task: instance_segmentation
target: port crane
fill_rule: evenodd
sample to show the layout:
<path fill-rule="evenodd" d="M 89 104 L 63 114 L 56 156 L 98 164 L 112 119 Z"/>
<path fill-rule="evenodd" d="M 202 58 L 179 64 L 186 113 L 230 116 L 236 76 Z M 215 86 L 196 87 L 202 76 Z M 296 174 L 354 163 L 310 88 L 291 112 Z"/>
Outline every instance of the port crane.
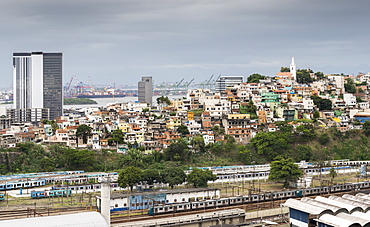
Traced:
<path fill-rule="evenodd" d="M 75 77 L 76 76 L 72 76 L 69 82 L 66 87 L 66 91 L 69 91 L 70 86 L 72 82 Z"/>
<path fill-rule="evenodd" d="M 184 85 L 185 89 L 189 89 L 188 88 L 190 85 L 194 80 L 194 78 L 192 78 L 192 80 Z"/>
<path fill-rule="evenodd" d="M 177 88 L 179 88 L 180 84 L 183 82 L 184 78 L 182 78 L 182 80 L 174 86 Z"/>

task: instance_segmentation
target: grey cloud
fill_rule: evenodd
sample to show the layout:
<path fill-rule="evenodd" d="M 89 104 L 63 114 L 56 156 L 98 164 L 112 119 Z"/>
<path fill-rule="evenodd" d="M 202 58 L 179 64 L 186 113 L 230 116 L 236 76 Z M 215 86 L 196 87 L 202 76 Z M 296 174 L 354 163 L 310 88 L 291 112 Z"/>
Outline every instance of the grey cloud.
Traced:
<path fill-rule="evenodd" d="M 150 74 L 154 76 L 157 82 L 164 80 L 173 80 L 174 76 L 183 77 L 196 75 L 199 80 L 212 74 L 238 74 L 246 76 L 255 72 L 272 75 L 283 66 L 288 66 L 291 56 L 295 54 L 298 67 L 324 67 L 328 70 L 347 65 L 346 69 L 350 74 L 359 64 L 368 64 L 369 33 L 367 29 L 369 21 L 367 10 L 370 3 L 364 0 L 353 1 L 323 0 L 300 1 L 290 0 L 234 0 L 230 1 L 218 0 L 103 0 L 67 0 L 62 1 L 46 0 L 0 1 L 0 34 L 3 41 L 0 45 L 0 69 L 3 77 L 11 83 L 11 53 L 17 51 L 31 51 L 36 50 L 64 52 L 64 70 L 66 79 L 75 74 L 83 80 L 90 76 L 93 82 L 101 83 L 105 81 L 105 75 L 115 78 L 116 82 L 137 81 L 141 75 Z"/>

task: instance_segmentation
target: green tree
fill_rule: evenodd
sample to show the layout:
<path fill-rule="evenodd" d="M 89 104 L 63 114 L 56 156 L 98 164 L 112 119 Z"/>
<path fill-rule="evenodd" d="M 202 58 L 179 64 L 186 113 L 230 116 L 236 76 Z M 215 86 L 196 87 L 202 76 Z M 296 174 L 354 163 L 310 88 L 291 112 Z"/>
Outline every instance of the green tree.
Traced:
<path fill-rule="evenodd" d="M 42 160 L 49 155 L 44 149 L 42 146 L 31 142 L 27 142 L 25 143 L 21 143 L 17 144 L 17 147 L 13 149 L 10 150 L 19 154 L 11 165 L 10 171 L 14 171 L 19 172 L 17 171 L 26 172 L 38 172 L 43 171 Z"/>
<path fill-rule="evenodd" d="M 300 161 L 303 160 L 307 161 L 311 160 L 312 156 L 312 150 L 310 146 L 306 145 L 299 145 L 296 147 L 296 151 L 297 155 L 296 161 Z"/>
<path fill-rule="evenodd" d="M 47 124 L 51 125 L 53 132 L 55 133 L 56 130 L 60 128 L 59 127 L 56 121 L 55 120 L 51 120 L 51 121 L 46 119 L 42 119 L 41 122 L 43 124 Z"/>
<path fill-rule="evenodd" d="M 332 108 L 332 104 L 331 100 L 327 99 L 322 99 L 321 97 L 317 96 L 311 96 L 311 98 L 316 106 L 320 109 L 318 110 L 331 110 Z"/>
<path fill-rule="evenodd" d="M 234 155 L 238 155 L 237 145 L 235 142 L 235 138 L 229 135 L 224 135 L 224 140 L 213 143 L 208 145 L 209 149 L 210 152 L 214 155 L 220 157 L 225 157 L 229 158 L 233 156 Z"/>
<path fill-rule="evenodd" d="M 295 136 L 296 134 L 296 139 L 297 141 L 306 142 L 311 140 L 315 138 L 316 136 L 315 128 L 314 128 L 312 124 L 302 124 L 296 127 L 296 129 Z"/>
<path fill-rule="evenodd" d="M 320 79 L 326 78 L 325 77 L 323 72 L 319 72 L 319 71 L 315 73 L 315 77 L 316 75 L 317 79 L 321 80 Z"/>
<path fill-rule="evenodd" d="M 184 136 L 190 134 L 190 133 L 187 126 L 183 125 L 180 125 L 176 130 L 177 132 Z"/>
<path fill-rule="evenodd" d="M 280 154 L 284 154 L 291 148 L 290 143 L 289 139 L 288 141 L 288 136 L 283 133 L 277 132 L 259 132 L 256 136 L 252 138 L 250 142 L 251 142 L 252 147 L 256 150 L 256 153 L 260 155 L 261 158 L 265 158 L 267 160 L 265 161 L 270 161 L 274 160 L 274 158 Z"/>
<path fill-rule="evenodd" d="M 248 104 L 246 105 L 245 110 L 246 112 L 252 115 L 252 114 L 256 115 L 257 111 L 257 108 L 254 104 L 252 100 L 249 100 Z"/>
<path fill-rule="evenodd" d="M 122 130 L 118 129 L 113 131 L 111 137 L 113 138 L 108 139 L 108 141 L 109 145 L 113 145 L 122 144 L 124 143 L 124 132 L 123 134 Z"/>
<path fill-rule="evenodd" d="M 191 157 L 191 153 L 188 146 L 187 141 L 182 138 L 179 138 L 179 139 L 172 141 L 172 142 L 169 147 L 164 150 L 164 155 L 166 160 L 173 161 L 180 161 L 184 163 L 186 163 L 190 162 Z"/>
<path fill-rule="evenodd" d="M 365 121 L 363 125 L 363 129 L 366 136 L 370 136 L 370 121 Z"/>
<path fill-rule="evenodd" d="M 161 173 L 161 178 L 163 183 L 167 183 L 173 189 L 174 186 L 180 184 L 184 183 L 186 179 L 186 175 L 183 170 L 179 167 L 171 167 L 164 169 Z"/>
<path fill-rule="evenodd" d="M 162 97 L 158 97 L 156 100 L 158 105 L 162 105 L 166 104 L 167 105 L 171 105 L 171 103 L 170 99 L 166 96 L 160 96 Z"/>
<path fill-rule="evenodd" d="M 345 90 L 346 92 L 354 94 L 355 92 L 356 94 L 356 87 L 354 82 L 351 78 L 347 78 L 346 81 L 345 85 L 344 83 Z"/>
<path fill-rule="evenodd" d="M 190 142 L 190 144 L 193 148 L 195 151 L 203 153 L 207 150 L 206 149 L 204 139 L 202 135 L 198 135 L 200 136 L 192 137 L 192 138 Z"/>
<path fill-rule="evenodd" d="M 320 112 L 319 111 L 315 111 L 313 114 L 313 118 L 316 119 L 320 117 Z"/>
<path fill-rule="evenodd" d="M 251 74 L 247 79 L 247 83 L 259 83 L 259 81 L 264 79 L 267 77 L 262 75 L 261 75 L 257 73 L 253 73 L 255 74 Z"/>
<path fill-rule="evenodd" d="M 96 153 L 93 151 L 85 149 L 81 150 L 73 149 L 67 149 L 64 151 L 63 158 L 66 163 L 66 165 L 69 169 L 76 170 L 94 171 L 97 166 L 97 164 Z"/>
<path fill-rule="evenodd" d="M 319 143 L 322 145 L 325 145 L 330 142 L 330 138 L 328 134 L 326 133 L 324 133 L 320 135 L 318 139 L 319 139 Z"/>
<path fill-rule="evenodd" d="M 132 166 L 140 168 L 143 168 L 144 166 L 143 159 L 143 155 L 141 151 L 137 149 L 131 148 L 127 151 L 127 154 L 121 156 L 119 162 L 121 166 Z"/>
<path fill-rule="evenodd" d="M 89 135 L 91 135 L 92 128 L 89 126 L 84 124 L 79 126 L 78 127 L 76 131 L 76 136 L 78 141 L 78 137 L 82 137 L 84 145 L 85 144 L 87 143 L 87 139 Z"/>
<path fill-rule="evenodd" d="M 296 180 L 300 178 L 303 174 L 302 170 L 295 164 L 291 158 L 284 159 L 283 157 L 279 156 L 270 164 L 270 171 L 269 180 L 274 181 L 284 181 L 284 187 L 288 187 L 289 185 L 289 181 Z"/>
<path fill-rule="evenodd" d="M 364 101 L 359 95 L 358 97 L 357 95 L 356 100 L 357 103 L 364 102 Z M 360 91 L 361 87 L 358 91 L 360 94 L 361 92 Z"/>
<path fill-rule="evenodd" d="M 290 68 L 288 67 L 281 67 L 280 72 L 290 72 Z"/>
<path fill-rule="evenodd" d="M 289 123 L 285 121 L 283 122 L 277 122 L 276 124 L 279 129 L 280 132 L 285 133 L 291 133 L 293 129 L 293 126 L 291 124 L 287 124 Z"/>
<path fill-rule="evenodd" d="M 55 170 L 55 164 L 53 159 L 47 157 L 42 159 L 41 158 L 40 166 L 42 169 L 42 171 L 49 172 L 51 172 Z"/>
<path fill-rule="evenodd" d="M 298 83 L 306 84 L 308 83 L 312 83 L 313 81 L 312 77 L 310 75 L 310 71 L 312 74 L 312 71 L 311 70 L 303 69 L 298 69 L 296 73 L 296 79 Z"/>
<path fill-rule="evenodd" d="M 333 184 L 334 178 L 338 175 L 335 169 L 332 167 L 330 170 L 329 175 L 331 178 L 331 184 Z"/>
<path fill-rule="evenodd" d="M 210 129 L 213 131 L 213 132 L 215 136 L 218 136 L 225 133 L 225 130 L 218 125 L 215 125 L 215 126 Z"/>
<path fill-rule="evenodd" d="M 147 184 L 152 185 L 153 185 L 154 182 L 160 182 L 161 180 L 159 171 L 156 169 L 146 169 L 145 171 L 144 169 L 142 176 L 142 180 L 147 182 Z"/>
<path fill-rule="evenodd" d="M 198 187 L 208 187 L 208 181 L 213 181 L 217 180 L 217 176 L 214 174 L 213 174 L 211 170 L 203 170 L 196 168 L 194 168 L 191 173 L 188 174 L 187 179 L 188 184 L 190 184 L 197 188 Z"/>
<path fill-rule="evenodd" d="M 134 190 L 133 189 L 133 186 L 138 183 L 142 180 L 142 176 L 143 172 L 142 170 L 136 167 L 134 167 L 130 166 L 132 167 L 127 167 L 120 172 L 118 178 L 118 182 L 120 187 L 124 188 L 128 186 L 130 187 L 130 191 Z"/>

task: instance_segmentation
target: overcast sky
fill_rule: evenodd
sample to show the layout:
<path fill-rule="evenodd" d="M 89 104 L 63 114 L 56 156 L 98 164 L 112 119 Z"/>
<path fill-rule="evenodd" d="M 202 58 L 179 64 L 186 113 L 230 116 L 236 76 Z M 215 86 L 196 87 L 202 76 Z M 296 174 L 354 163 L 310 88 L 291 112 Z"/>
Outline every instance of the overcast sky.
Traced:
<path fill-rule="evenodd" d="M 253 73 L 272 75 L 279 71 L 281 66 L 289 66 L 292 56 L 295 57 L 297 68 L 309 68 L 326 73 L 336 73 L 355 74 L 369 71 L 370 49 L 370 15 L 369 11 L 370 1 L 366 0 L 346 1 L 340 0 L 155 0 L 0 0 L 0 77 L 4 82 L 1 87 L 12 86 L 12 53 L 25 51 L 64 52 L 64 84 L 74 75 L 82 82 L 97 84 L 127 84 L 136 83 L 145 75 L 152 75 L 156 84 L 166 81 L 178 81 L 183 78 L 188 81 L 195 77 L 195 82 L 202 82 L 214 74 L 247 76 Z"/>

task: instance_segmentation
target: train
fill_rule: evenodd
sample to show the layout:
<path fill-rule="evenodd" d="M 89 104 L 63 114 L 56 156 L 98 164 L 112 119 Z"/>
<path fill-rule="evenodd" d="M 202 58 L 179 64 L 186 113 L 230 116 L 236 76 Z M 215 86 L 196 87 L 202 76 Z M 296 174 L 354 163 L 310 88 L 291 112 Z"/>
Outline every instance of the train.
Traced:
<path fill-rule="evenodd" d="M 10 190 L 24 188 L 30 188 L 34 187 L 45 186 L 46 184 L 46 180 L 44 179 L 30 179 L 26 180 L 21 180 L 17 181 L 7 182 L 0 183 L 0 190 Z"/>
<path fill-rule="evenodd" d="M 203 200 L 191 202 L 179 203 L 156 205 L 148 208 L 148 214 L 153 215 L 170 213 L 179 212 L 190 211 L 200 209 L 216 208 L 220 207 L 236 205 L 241 205 L 251 203 L 263 202 L 275 200 L 279 200 L 291 198 L 297 198 L 307 196 L 326 194 L 340 192 L 352 191 L 356 191 L 370 188 L 370 181 L 365 181 L 363 182 L 353 183 L 349 183 L 338 185 L 326 186 L 284 191 L 255 194 L 225 198 L 214 199 L 210 200 Z"/>
<path fill-rule="evenodd" d="M 58 197 L 67 196 L 72 194 L 72 190 L 70 189 L 64 189 L 60 190 L 53 190 L 35 191 L 31 191 L 31 198 L 43 198 L 54 197 Z"/>
<path fill-rule="evenodd" d="M 9 190 L 30 188 L 44 186 L 50 184 L 58 183 L 75 184 L 85 184 L 91 182 L 100 182 L 105 177 L 109 176 L 112 182 L 116 182 L 118 178 L 118 172 L 104 173 L 84 173 L 84 171 L 67 171 L 65 172 L 61 172 L 39 173 L 21 174 L 5 176 L 0 176 L 0 191 Z"/>
<path fill-rule="evenodd" d="M 327 161 L 329 165 L 338 166 L 354 166 L 369 165 L 370 163 L 370 161 L 369 160 L 357 161 L 351 161 L 348 159 L 344 159 L 342 160 L 337 160 Z"/>
<path fill-rule="evenodd" d="M 247 180 L 257 179 L 261 180 L 268 179 L 269 175 L 269 170 L 256 170 L 253 172 L 228 172 L 221 174 L 222 173 L 217 174 L 217 178 L 215 182 L 215 183 L 224 182 L 230 182 L 234 181 L 237 182 Z M 350 167 L 352 166 L 336 166 L 332 167 L 323 167 L 319 168 L 315 167 L 305 168 L 303 170 L 304 174 L 309 175 L 329 174 L 331 168 L 334 168 L 336 171 L 341 172 L 346 172 L 355 171 L 357 170 Z"/>
<path fill-rule="evenodd" d="M 69 185 L 60 185 L 54 186 L 53 185 L 52 190 L 64 190 L 69 189 L 73 191 L 82 190 L 92 190 L 101 189 L 101 184 L 94 183 L 96 184 L 87 184 Z M 119 187 L 118 183 L 110 183 L 110 187 L 113 188 L 119 188 Z"/>

